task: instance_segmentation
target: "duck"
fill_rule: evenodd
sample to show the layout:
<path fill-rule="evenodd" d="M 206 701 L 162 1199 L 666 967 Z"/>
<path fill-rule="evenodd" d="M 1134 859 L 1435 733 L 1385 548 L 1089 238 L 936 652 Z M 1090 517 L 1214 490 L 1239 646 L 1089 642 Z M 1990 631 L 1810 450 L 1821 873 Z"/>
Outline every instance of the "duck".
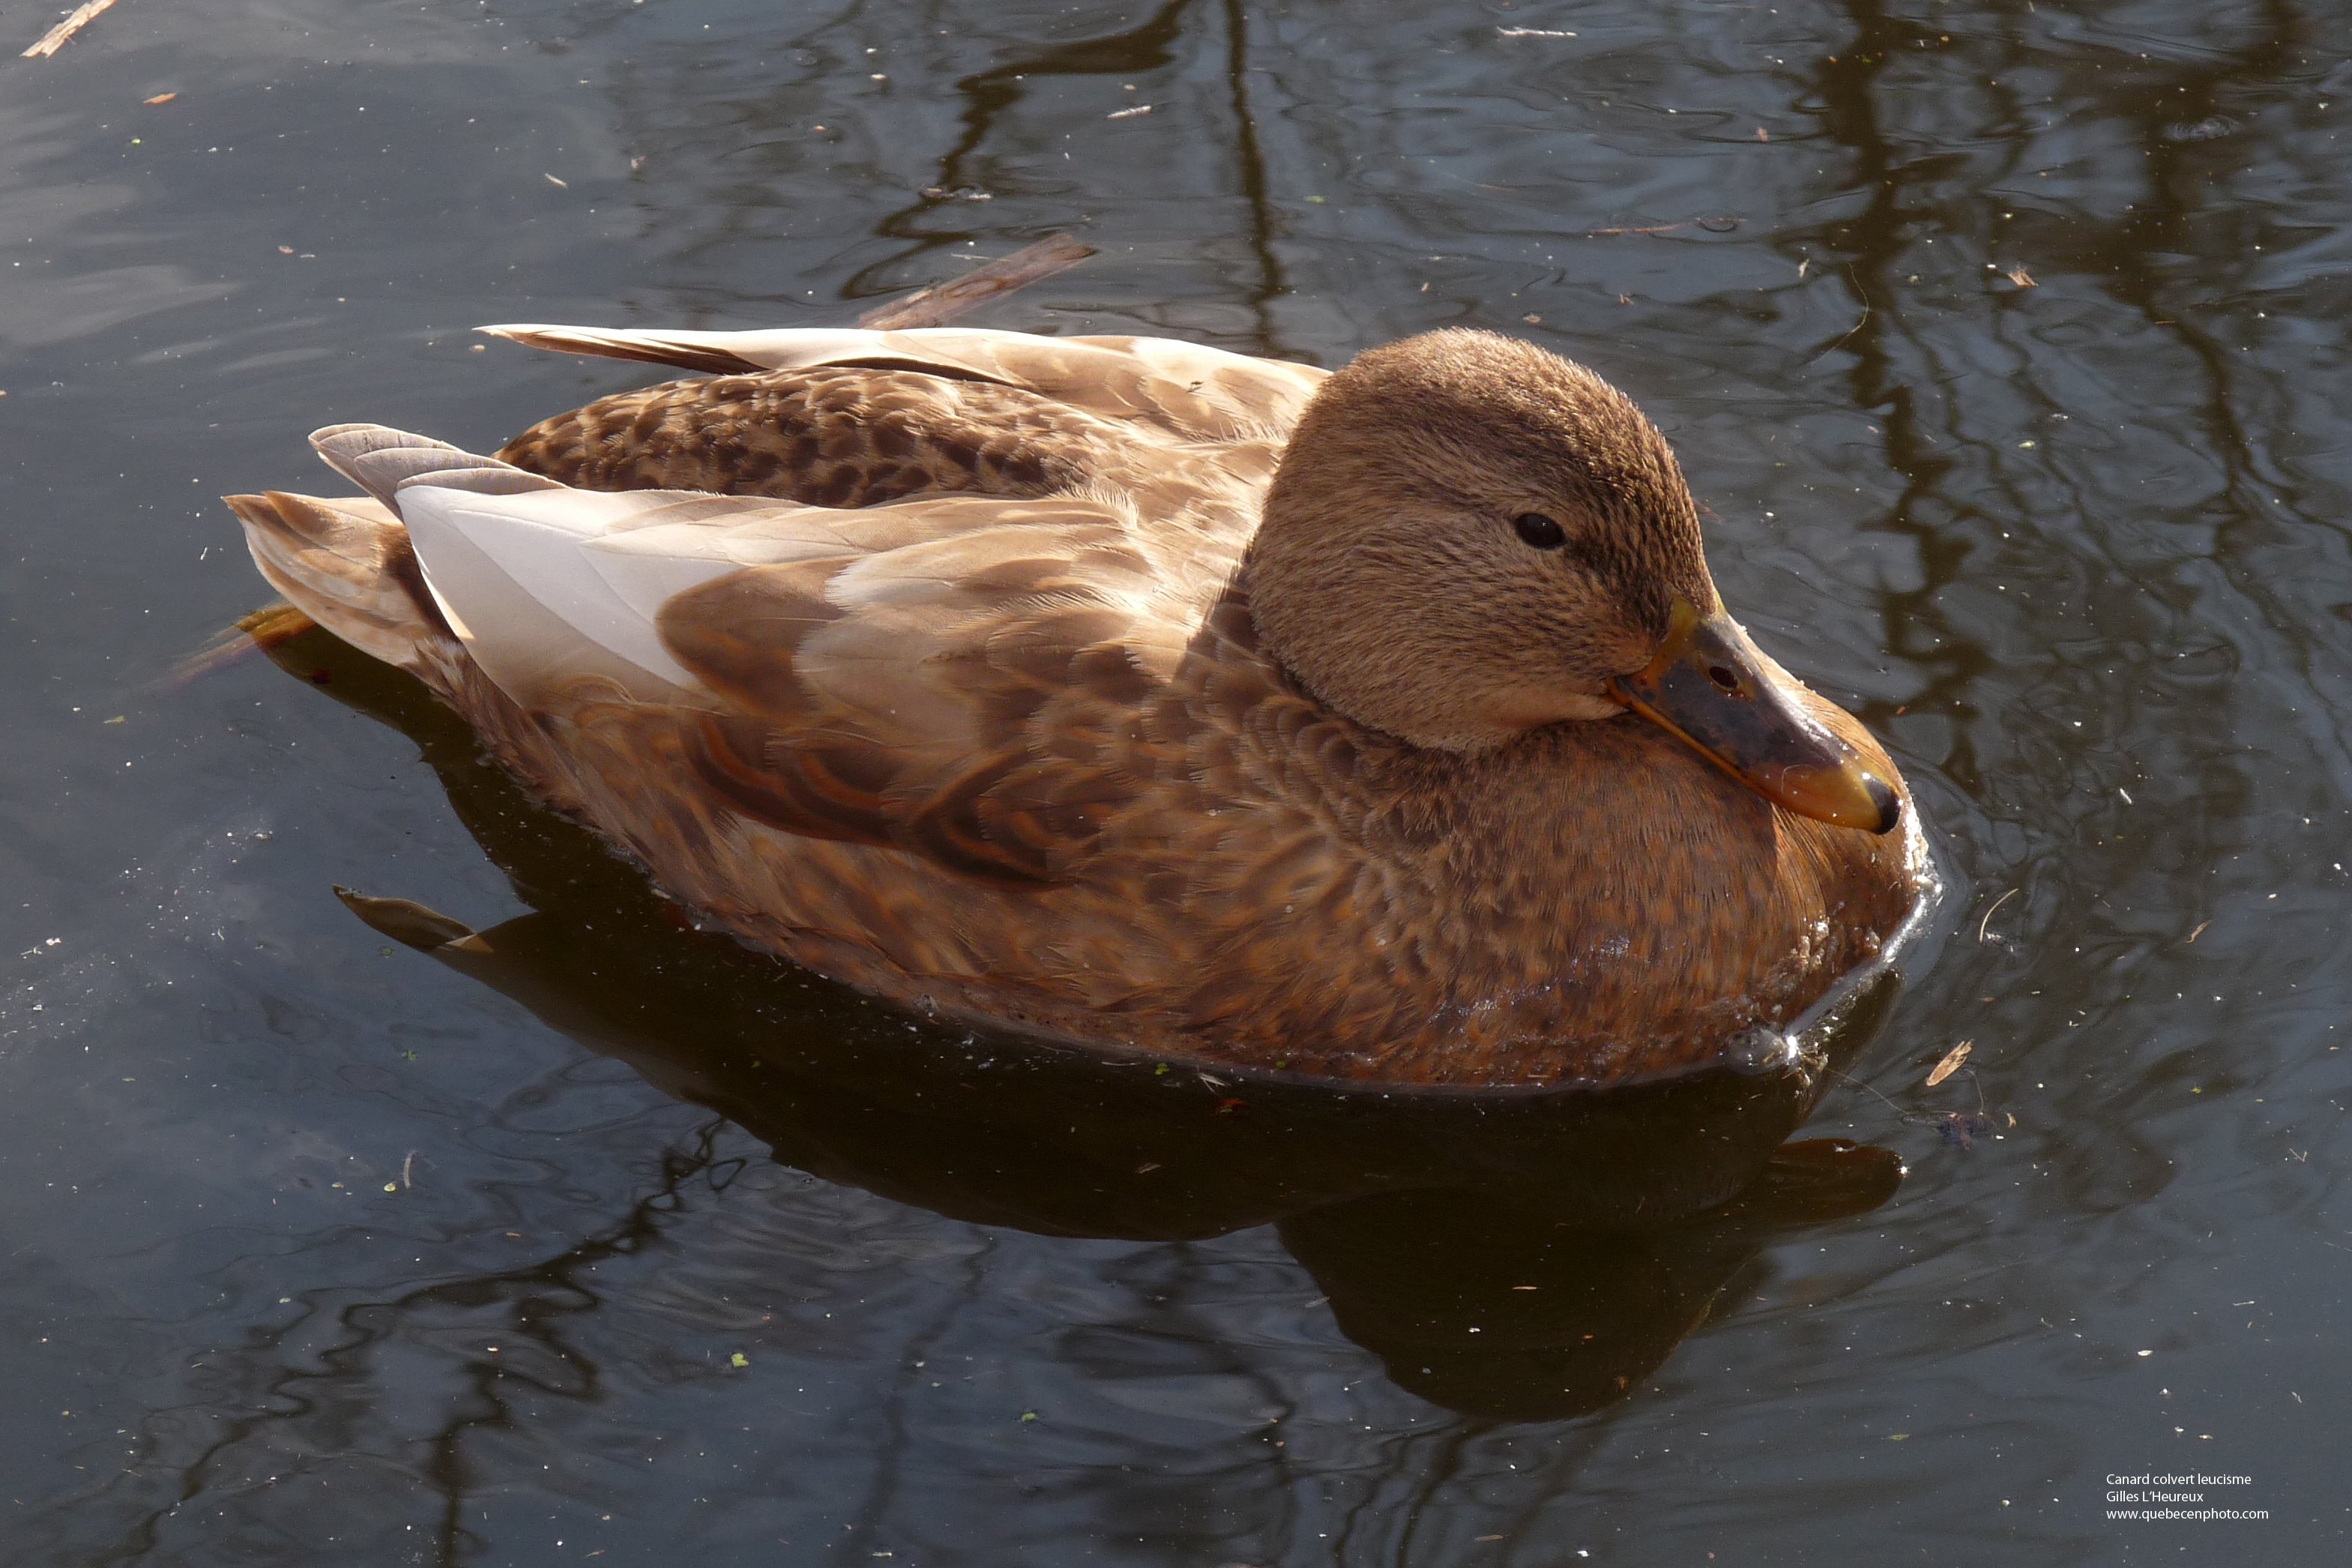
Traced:
<path fill-rule="evenodd" d="M 1728 614 L 1706 563 L 1697 504 L 1661 431 L 1601 374 L 1519 338 L 1455 327 L 1365 350 L 1335 373 L 1171 339 L 965 329 L 693 331 L 509 325 L 482 331 L 534 348 L 645 362 L 683 375 L 546 419 L 488 456 L 372 424 L 329 426 L 310 444 L 361 495 L 227 497 L 263 577 L 328 631 L 425 682 L 529 789 L 633 860 L 698 922 L 880 998 L 936 1016 L 1162 1063 L 1406 1088 L 1612 1088 L 1757 1064 L 1757 1046 L 1891 951 L 1933 881 L 1907 784 L 1864 725 L 1775 663 Z"/>

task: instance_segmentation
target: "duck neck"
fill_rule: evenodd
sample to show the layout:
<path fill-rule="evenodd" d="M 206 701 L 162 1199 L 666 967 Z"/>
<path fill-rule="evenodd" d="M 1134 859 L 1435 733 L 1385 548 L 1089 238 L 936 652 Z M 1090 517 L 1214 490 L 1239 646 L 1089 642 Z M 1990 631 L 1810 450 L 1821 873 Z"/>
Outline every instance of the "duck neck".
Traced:
<path fill-rule="evenodd" d="M 1320 704 L 1358 724 L 1420 747 L 1469 758 L 1486 754 L 1510 742 L 1520 731 L 1491 718 L 1485 693 L 1443 677 L 1450 662 L 1401 628 L 1396 606 L 1377 576 L 1318 544 L 1326 535 L 1313 503 L 1293 493 L 1286 507 L 1280 474 L 1237 579 L 1263 648 Z"/>

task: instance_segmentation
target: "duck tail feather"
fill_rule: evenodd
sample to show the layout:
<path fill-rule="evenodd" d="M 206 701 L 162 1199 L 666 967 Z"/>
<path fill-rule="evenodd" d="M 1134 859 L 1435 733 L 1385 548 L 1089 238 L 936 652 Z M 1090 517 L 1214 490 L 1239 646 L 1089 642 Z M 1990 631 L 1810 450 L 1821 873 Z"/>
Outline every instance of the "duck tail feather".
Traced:
<path fill-rule="evenodd" d="M 409 484 L 428 484 L 489 494 L 506 494 L 565 487 L 492 458 L 478 456 L 444 442 L 370 424 L 349 424 L 327 426 L 312 433 L 310 442 L 322 459 L 380 502 L 398 512 L 397 491 Z"/>
<path fill-rule="evenodd" d="M 454 637 L 425 586 L 406 529 L 380 500 L 355 498 L 319 499 L 276 491 L 224 498 L 243 526 L 247 545 L 262 575 L 298 609 L 359 650 L 394 665 L 417 668 L 428 643 Z"/>
<path fill-rule="evenodd" d="M 755 373 L 769 367 L 731 349 L 727 340 L 756 334 L 688 331 L 661 332 L 532 324 L 503 324 L 475 329 L 484 334 L 545 350 L 584 356 L 606 357 L 721 374 Z"/>

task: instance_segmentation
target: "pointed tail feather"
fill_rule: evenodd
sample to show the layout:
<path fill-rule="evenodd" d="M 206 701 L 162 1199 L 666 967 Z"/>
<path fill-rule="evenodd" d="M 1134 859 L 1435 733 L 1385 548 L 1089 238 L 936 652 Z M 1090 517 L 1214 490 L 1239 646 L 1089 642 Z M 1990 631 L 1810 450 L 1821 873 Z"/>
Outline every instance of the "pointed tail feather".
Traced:
<path fill-rule="evenodd" d="M 357 499 L 325 500 L 271 492 L 224 498 L 244 526 L 247 545 L 261 574 L 293 605 L 345 641 L 384 662 L 415 668 L 428 643 L 452 636 L 427 592 L 405 529 L 381 501 Z"/>
<path fill-rule="evenodd" d="M 537 348 L 583 356 L 606 357 L 721 374 L 749 374 L 770 368 L 734 351 L 725 340 L 755 336 L 751 333 L 637 331 L 537 324 L 512 324 L 478 327 L 478 332 Z"/>
<path fill-rule="evenodd" d="M 371 424 L 348 424 L 324 427 L 311 434 L 310 443 L 325 462 L 396 512 L 395 492 L 410 482 L 446 485 L 488 494 L 508 494 L 564 487 L 492 458 L 474 455 L 444 442 Z"/>

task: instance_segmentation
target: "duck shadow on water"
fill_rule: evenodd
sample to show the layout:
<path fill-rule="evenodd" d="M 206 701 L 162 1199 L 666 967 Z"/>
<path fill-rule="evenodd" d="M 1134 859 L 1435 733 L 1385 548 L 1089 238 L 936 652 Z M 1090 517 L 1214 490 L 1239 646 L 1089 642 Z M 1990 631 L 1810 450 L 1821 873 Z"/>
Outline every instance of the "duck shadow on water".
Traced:
<path fill-rule="evenodd" d="M 730 1118 L 792 1167 L 962 1221 L 1066 1237 L 1193 1239 L 1269 1223 L 1325 1293 L 1339 1327 L 1417 1395 L 1468 1415 L 1511 1419 L 1562 1418 L 1606 1405 L 1640 1384 L 1735 1286 L 1759 1254 L 1796 1230 L 1865 1213 L 1892 1197 L 1903 1173 L 1895 1152 L 1834 1139 L 1782 1142 L 1811 1110 L 1829 1076 L 1870 1043 L 1900 988 L 1890 969 L 1806 1035 L 1806 1064 L 1610 1089 L 1390 1089 L 1129 1058 L 950 1025 L 891 1007 L 699 930 L 638 872 L 572 822 L 535 804 L 480 752 L 469 731 L 413 679 L 313 629 L 269 650 L 276 663 L 409 736 L 436 770 L 460 818 L 534 911 L 479 931 L 408 900 L 342 892 L 347 906 L 374 929 L 507 995 L 592 1050 L 624 1061 L 658 1089 Z"/>

